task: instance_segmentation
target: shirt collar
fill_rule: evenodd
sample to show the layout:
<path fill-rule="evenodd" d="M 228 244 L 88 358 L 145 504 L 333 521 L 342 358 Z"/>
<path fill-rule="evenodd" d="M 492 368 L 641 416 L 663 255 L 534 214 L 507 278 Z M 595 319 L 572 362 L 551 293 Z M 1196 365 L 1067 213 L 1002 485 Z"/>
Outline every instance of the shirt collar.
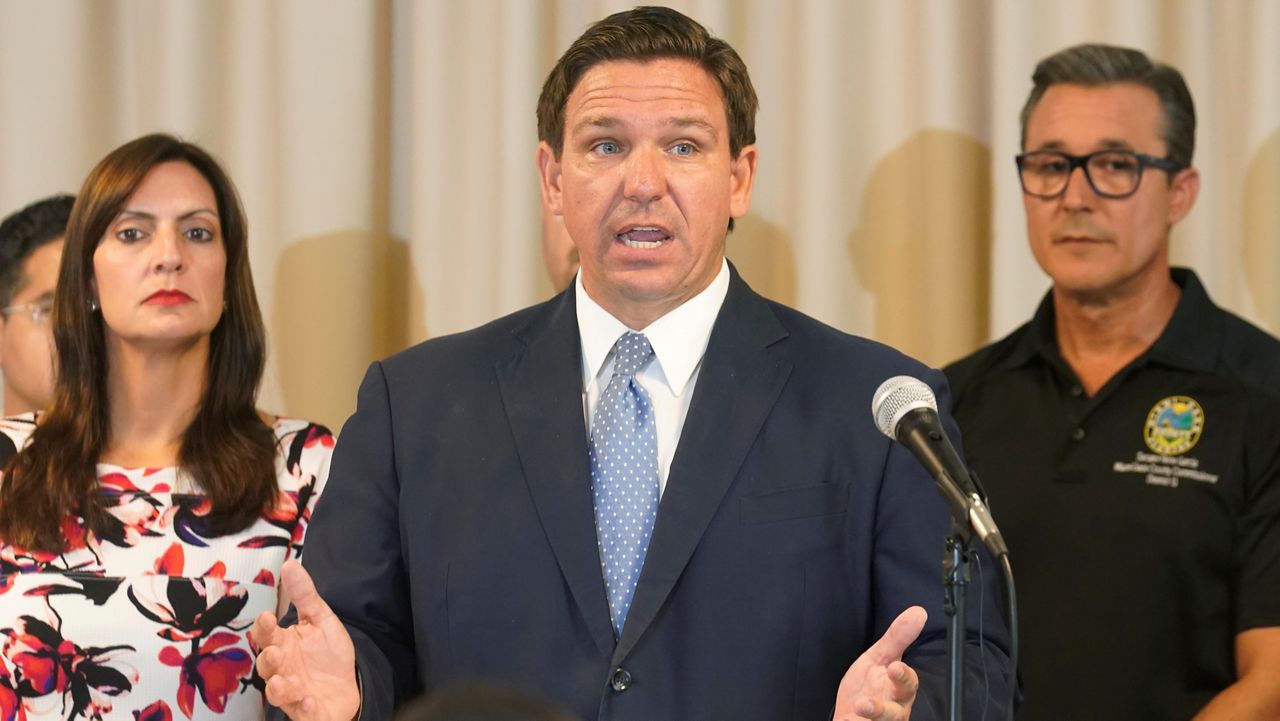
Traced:
<path fill-rule="evenodd" d="M 1154 360 L 1178 367 L 1206 370 L 1214 368 L 1220 345 L 1220 326 L 1214 320 L 1216 308 L 1193 270 L 1173 266 L 1170 270 L 1172 280 L 1181 288 L 1181 294 L 1173 315 L 1161 334 L 1144 355 L 1146 359 Z M 1018 367 L 1037 357 L 1053 362 L 1062 359 L 1057 344 L 1052 289 L 1043 298 L 1020 340 L 1003 364 L 1007 367 Z"/>
<path fill-rule="evenodd" d="M 1217 319 L 1218 311 L 1194 271 L 1186 268 L 1175 267 L 1171 269 L 1171 278 L 1181 289 L 1181 295 L 1175 311 L 1168 324 L 1149 351 L 1149 357 L 1153 360 L 1175 366 L 1196 370 L 1212 370 L 1216 365 L 1222 342 L 1222 323 Z"/>
<path fill-rule="evenodd" d="M 673 394 L 680 395 L 691 378 L 705 352 L 711 331 L 728 291 L 730 276 L 727 261 L 722 260 L 721 270 L 707 288 L 639 331 L 645 334 L 654 350 L 657 362 Z M 576 311 L 582 348 L 584 388 L 600 372 L 618 338 L 630 329 L 589 297 L 585 290 L 579 273 L 575 281 Z"/>
<path fill-rule="evenodd" d="M 1038 357 L 1050 361 L 1059 357 L 1056 341 L 1052 291 L 1051 289 L 1041 301 L 1033 317 L 1025 326 L 1025 330 L 1020 336 L 1018 342 L 1000 365 L 1009 368 L 1019 367 Z"/>

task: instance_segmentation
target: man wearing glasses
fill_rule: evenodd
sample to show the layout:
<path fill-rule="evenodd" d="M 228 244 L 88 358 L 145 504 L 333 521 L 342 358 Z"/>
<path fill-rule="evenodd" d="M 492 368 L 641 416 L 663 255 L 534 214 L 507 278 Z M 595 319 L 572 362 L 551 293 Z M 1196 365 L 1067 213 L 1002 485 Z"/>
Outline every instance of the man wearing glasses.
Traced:
<path fill-rule="evenodd" d="M 1191 165 L 1195 120 L 1192 99 L 1179 72 L 1130 49 L 1084 44 L 1059 52 L 1038 64 L 1022 117 L 1022 154 L 1017 157 L 1032 252 L 1054 284 L 1033 318 L 1013 334 L 946 368 L 970 463 L 987 487 L 1018 569 L 1025 701 L 1018 719 L 1280 719 L 1280 424 L 1280 342 L 1213 304 L 1192 270 L 1169 267 L 1169 230 L 1190 211 L 1199 191 L 1199 175 Z"/>
<path fill-rule="evenodd" d="M 49 320 L 62 252 L 65 230 L 74 198 L 68 195 L 60 195 L 38 201 L 10 215 L 0 225 L 0 368 L 3 372 L 3 392 L 4 416 L 10 416 L 44 409 L 49 401 L 52 388 L 52 343 Z"/>

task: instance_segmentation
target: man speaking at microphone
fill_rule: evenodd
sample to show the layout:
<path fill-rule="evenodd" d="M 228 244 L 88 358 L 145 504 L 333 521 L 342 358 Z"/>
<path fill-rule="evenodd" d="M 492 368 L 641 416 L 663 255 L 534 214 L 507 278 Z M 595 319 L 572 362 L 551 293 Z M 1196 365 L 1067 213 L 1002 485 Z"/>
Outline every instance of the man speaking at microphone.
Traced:
<path fill-rule="evenodd" d="M 459 680 L 477 680 L 541 694 L 587 721 L 764 721 L 850 719 L 942 719 L 947 676 L 940 564 L 949 516 L 930 478 L 907 451 L 878 433 L 870 413 L 872 394 L 884 378 L 904 373 L 928 378 L 941 394 L 943 377 L 887 348 L 841 333 L 755 294 L 723 258 L 727 232 L 748 210 L 756 167 L 754 89 L 737 52 L 690 19 L 666 8 L 638 8 L 597 22 L 567 50 L 548 77 L 539 100 L 537 161 L 546 207 L 561 216 L 582 262 L 576 281 L 558 297 L 466 333 L 432 340 L 371 366 L 336 451 L 329 486 L 307 535 L 306 569 L 287 567 L 284 580 L 301 620 L 287 629 L 265 614 L 253 629 L 268 698 L 296 719 L 384 719 L 409 696 Z M 1003 718 L 1010 674 L 993 568 L 970 594 L 971 604 L 967 718 Z"/>
<path fill-rule="evenodd" d="M 1022 116 L 1023 152 L 1018 159 L 1031 250 L 1054 284 L 1031 321 L 1006 338 L 947 368 L 970 465 L 984 483 L 1018 567 L 1025 700 L 1019 720 L 1280 719 L 1280 425 L 1280 342 L 1213 305 L 1193 271 L 1169 266 L 1169 230 L 1192 209 L 1200 179 L 1191 164 L 1195 127 L 1193 101 L 1179 72 L 1132 49 L 1087 44 L 1062 51 L 1040 62 Z"/>

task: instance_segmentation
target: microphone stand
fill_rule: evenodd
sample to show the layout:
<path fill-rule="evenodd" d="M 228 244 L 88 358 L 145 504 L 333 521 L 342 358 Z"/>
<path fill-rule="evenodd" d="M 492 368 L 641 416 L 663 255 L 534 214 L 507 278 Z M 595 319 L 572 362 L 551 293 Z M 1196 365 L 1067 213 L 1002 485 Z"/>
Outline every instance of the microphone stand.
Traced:
<path fill-rule="evenodd" d="M 966 597 L 971 578 L 970 566 L 972 530 L 967 523 L 960 523 L 953 517 L 951 521 L 951 533 L 945 539 L 946 552 L 943 559 L 944 611 L 948 617 L 949 694 L 948 721 L 962 721 L 964 700 L 966 628 Z"/>
<path fill-rule="evenodd" d="M 966 636 L 966 597 L 971 579 L 970 563 L 977 558 L 969 546 L 976 532 L 997 559 L 1005 582 L 1006 615 L 1010 636 L 1010 659 L 1014 674 L 1010 682 L 1009 718 L 1013 716 L 1017 687 L 1016 679 L 1018 635 L 1014 587 L 1007 546 L 997 530 L 985 501 L 986 495 L 975 475 L 967 470 L 937 425 L 936 408 L 928 408 L 928 413 L 922 416 L 918 407 L 893 425 L 893 432 L 886 434 L 910 448 L 934 478 L 936 487 L 950 510 L 951 530 L 945 541 L 946 552 L 943 561 L 944 610 L 948 618 L 949 690 L 948 721 L 961 721 L 963 716 Z M 878 420 L 881 406 L 876 402 L 873 406 Z M 957 474 L 968 482 L 960 484 Z"/>

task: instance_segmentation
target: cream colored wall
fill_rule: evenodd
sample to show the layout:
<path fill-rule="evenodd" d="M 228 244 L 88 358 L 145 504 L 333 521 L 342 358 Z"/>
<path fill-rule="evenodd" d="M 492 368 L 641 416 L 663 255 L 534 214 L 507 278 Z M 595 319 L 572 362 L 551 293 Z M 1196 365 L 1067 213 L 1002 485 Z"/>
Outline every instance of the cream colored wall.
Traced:
<path fill-rule="evenodd" d="M 206 145 L 228 164 L 250 214 L 252 261 L 273 347 L 263 406 L 339 426 L 354 406 L 355 390 L 368 362 L 423 338 L 465 329 L 550 295 L 538 255 L 540 224 L 534 164 L 534 105 L 541 81 L 559 53 L 593 20 L 634 3 L 579 0 L 337 0 L 321 3 L 299 0 L 0 0 L 0 213 L 55 191 L 74 191 L 88 168 L 114 146 L 146 131 L 170 130 Z M 1198 269 L 1216 300 L 1274 332 L 1280 329 L 1280 47 L 1280 4 L 1269 0 L 1090 0 L 1072 3 L 1020 0 L 705 0 L 673 3 L 728 39 L 746 59 L 760 96 L 760 171 L 753 210 L 729 240 L 729 255 L 756 288 L 848 331 L 885 340 L 938 365 L 1025 321 L 1047 284 L 1025 247 L 1021 203 L 1012 161 L 1018 147 L 1017 117 L 1036 59 L 1072 43 L 1096 40 L 1135 46 L 1184 70 L 1201 113 L 1196 160 L 1204 175 L 1204 191 L 1192 215 L 1174 232 L 1173 257 Z"/>

